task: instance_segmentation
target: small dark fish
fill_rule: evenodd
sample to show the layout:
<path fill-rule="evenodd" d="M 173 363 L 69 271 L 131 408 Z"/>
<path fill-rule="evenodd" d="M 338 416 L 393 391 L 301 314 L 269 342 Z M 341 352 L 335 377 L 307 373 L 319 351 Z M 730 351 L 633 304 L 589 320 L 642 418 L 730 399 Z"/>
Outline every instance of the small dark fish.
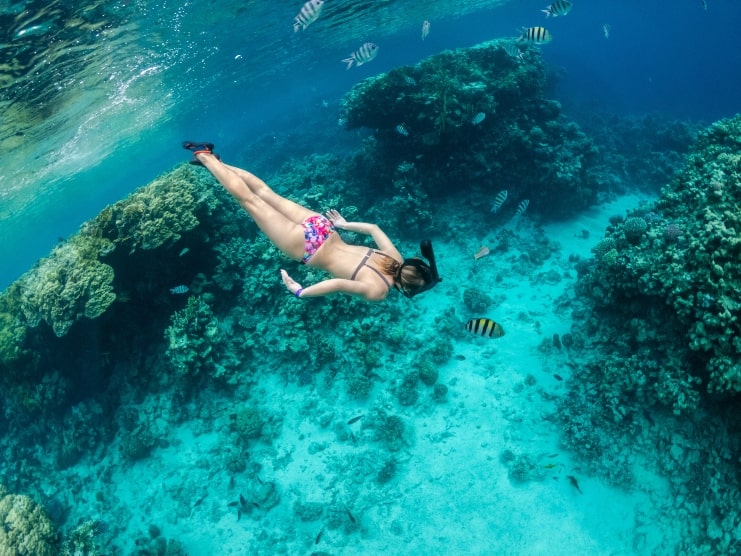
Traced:
<path fill-rule="evenodd" d="M 348 517 L 353 524 L 356 524 L 357 522 L 355 518 L 352 514 L 348 508 L 346 508 L 346 510 Z"/>
<path fill-rule="evenodd" d="M 456 354 L 454 358 L 459 361 L 463 361 L 467 359 L 466 358 L 464 355 L 460 354 L 457 355 Z"/>
<path fill-rule="evenodd" d="M 644 408 L 643 410 L 643 414 L 646 420 L 653 426 L 655 425 L 655 422 L 648 410 Z"/>
<path fill-rule="evenodd" d="M 229 507 L 236 507 L 240 504 L 236 501 L 233 501 L 228 504 Z"/>
<path fill-rule="evenodd" d="M 246 499 L 244 498 L 242 494 L 240 494 L 239 497 L 239 502 L 242 507 L 246 507 L 247 505 Z"/>
<path fill-rule="evenodd" d="M 360 420 L 363 416 L 362 414 L 348 420 L 346 424 L 351 425 Z"/>
<path fill-rule="evenodd" d="M 484 337 L 493 337 L 498 338 L 504 336 L 504 330 L 499 324 L 492 320 L 487 318 L 475 318 L 468 321 L 468 322 L 465 326 L 466 330 L 476 335 Z"/>
<path fill-rule="evenodd" d="M 323 529 L 321 529 L 316 536 L 315 540 L 315 544 L 319 544 L 323 534 Z"/>
<path fill-rule="evenodd" d="M 240 521 L 241 520 L 242 512 L 240 507 L 238 510 L 238 521 Z"/>
<path fill-rule="evenodd" d="M 554 454 L 550 454 L 546 457 L 550 458 L 553 458 L 558 456 L 560 454 L 556 453 L 552 453 Z"/>
<path fill-rule="evenodd" d="M 564 379 L 558 374 L 555 374 L 554 372 L 553 376 L 556 380 L 561 381 Z"/>
<path fill-rule="evenodd" d="M 583 494 L 583 493 L 580 488 L 577 480 L 574 476 L 568 475 L 567 478 L 568 479 L 570 484 L 581 494 Z"/>

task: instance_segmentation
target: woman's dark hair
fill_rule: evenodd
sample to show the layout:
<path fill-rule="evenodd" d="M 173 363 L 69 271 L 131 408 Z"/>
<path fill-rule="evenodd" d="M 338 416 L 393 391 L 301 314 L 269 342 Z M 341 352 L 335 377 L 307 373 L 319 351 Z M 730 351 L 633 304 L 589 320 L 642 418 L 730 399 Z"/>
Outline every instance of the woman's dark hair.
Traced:
<path fill-rule="evenodd" d="M 395 280 L 397 287 L 405 296 L 410 298 L 434 287 L 441 279 L 438 273 L 434 253 L 430 240 L 425 240 L 420 243 L 420 248 L 422 255 L 429 261 L 427 263 L 418 257 L 407 259 L 399 266 L 395 276 Z"/>

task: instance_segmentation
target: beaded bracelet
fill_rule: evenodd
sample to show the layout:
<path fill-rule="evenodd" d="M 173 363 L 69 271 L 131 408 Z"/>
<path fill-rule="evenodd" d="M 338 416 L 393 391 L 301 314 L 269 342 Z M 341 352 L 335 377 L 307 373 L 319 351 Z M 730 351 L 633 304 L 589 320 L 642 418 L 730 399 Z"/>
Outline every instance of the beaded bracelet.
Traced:
<path fill-rule="evenodd" d="M 300 298 L 301 293 L 303 292 L 303 288 L 299 288 L 295 293 L 295 297 L 298 298 Z"/>

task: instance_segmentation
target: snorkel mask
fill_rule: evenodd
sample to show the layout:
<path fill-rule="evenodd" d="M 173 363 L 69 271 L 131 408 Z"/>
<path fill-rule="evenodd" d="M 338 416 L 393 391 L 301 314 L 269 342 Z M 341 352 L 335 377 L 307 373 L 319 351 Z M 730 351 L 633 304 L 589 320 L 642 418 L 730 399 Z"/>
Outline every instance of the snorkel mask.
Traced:
<path fill-rule="evenodd" d="M 423 240 L 420 244 L 420 249 L 423 257 L 427 259 L 428 263 L 417 257 L 404 260 L 397 273 L 397 278 L 400 283 L 402 269 L 406 266 L 411 266 L 415 268 L 417 272 L 424 280 L 424 284 L 417 286 L 411 286 L 407 288 L 396 286 L 406 298 L 410 298 L 433 288 L 438 282 L 442 281 L 437 270 L 434 254 L 430 240 Z"/>

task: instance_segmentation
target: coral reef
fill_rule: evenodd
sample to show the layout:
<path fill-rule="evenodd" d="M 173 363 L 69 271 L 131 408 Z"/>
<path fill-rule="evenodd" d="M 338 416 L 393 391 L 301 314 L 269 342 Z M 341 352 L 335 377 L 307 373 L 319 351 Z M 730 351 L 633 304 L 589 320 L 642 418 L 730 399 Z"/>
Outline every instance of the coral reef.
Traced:
<path fill-rule="evenodd" d="M 577 125 L 564 118 L 559 103 L 543 98 L 547 80 L 544 64 L 536 48 L 526 49 L 522 60 L 511 57 L 504 50 L 510 40 L 495 40 L 469 48 L 443 52 L 425 59 L 415 66 L 395 68 L 388 73 L 369 78 L 354 87 L 341 101 L 340 122 L 348 129 L 364 127 L 376 130 L 373 138 L 366 143 L 366 155 L 374 160 L 372 177 L 377 181 L 392 183 L 395 196 L 386 203 L 408 204 L 406 225 L 416 228 L 425 225 L 425 206 L 418 201 L 450 193 L 451 184 L 462 187 L 480 203 L 492 203 L 498 183 L 509 183 L 509 200 L 504 212 L 511 214 L 520 199 L 530 199 L 530 209 L 551 217 L 570 213 L 593 202 L 596 196 L 596 183 L 589 172 L 597 151 Z M 378 209 L 390 213 L 386 205 Z"/>
<path fill-rule="evenodd" d="M 27 555 L 42 556 L 53 556 L 57 554 L 58 544 L 57 534 L 53 525 L 43 508 L 28 496 L 9 493 L 5 487 L 0 485 L 0 541 L 0 555 L 5 556 Z"/>
<path fill-rule="evenodd" d="M 604 238 L 593 248 L 594 258 L 580 263 L 577 288 L 580 304 L 574 312 L 574 325 L 568 348 L 580 361 L 571 378 L 568 395 L 561 401 L 559 414 L 564 427 L 564 443 L 584 458 L 591 470 L 622 486 L 631 485 L 634 463 L 633 450 L 641 450 L 670 478 L 677 519 L 688 529 L 689 545 L 704 547 L 696 553 L 725 553 L 738 544 L 738 507 L 740 489 L 737 464 L 741 449 L 736 432 L 741 424 L 735 408 L 741 394 L 741 325 L 739 321 L 741 266 L 741 116 L 717 122 L 701 133 L 687 161 L 686 168 L 664 189 L 656 202 L 633 210 L 626 219 L 613 218 Z M 713 535 L 698 534 L 692 520 L 701 520 Z"/>
<path fill-rule="evenodd" d="M 670 120 L 655 114 L 632 116 L 598 113 L 590 111 L 575 114 L 584 130 L 595 142 L 599 148 L 599 160 L 598 165 L 604 168 L 598 178 L 604 190 L 613 194 L 625 192 L 627 186 L 656 193 L 681 170 L 702 126 L 684 121 Z"/>
<path fill-rule="evenodd" d="M 166 354 L 172 367 L 179 376 L 195 376 L 203 372 L 215 378 L 230 378 L 230 369 L 236 364 L 226 353 L 227 342 L 218 320 L 204 296 L 192 296 L 188 298 L 186 306 L 172 315 L 170 326 L 164 331 L 168 346 Z"/>
<path fill-rule="evenodd" d="M 612 345 L 616 360 L 601 366 L 606 389 L 614 393 L 610 406 L 624 406 L 626 396 L 635 397 L 642 404 L 662 403 L 678 413 L 696 408 L 703 392 L 726 398 L 741 393 L 741 367 L 737 364 L 741 353 L 741 325 L 737 316 L 741 300 L 736 284 L 741 280 L 741 267 L 739 263 L 741 220 L 737 208 L 741 200 L 739 181 L 741 170 L 737 149 L 741 139 L 741 126 L 737 118 L 717 123 L 702 133 L 685 170 L 667 187 L 654 205 L 637 209 L 623 221 L 616 221 L 593 250 L 595 257 L 581 268 L 578 291 L 594 305 L 582 331 L 586 342 Z"/>

